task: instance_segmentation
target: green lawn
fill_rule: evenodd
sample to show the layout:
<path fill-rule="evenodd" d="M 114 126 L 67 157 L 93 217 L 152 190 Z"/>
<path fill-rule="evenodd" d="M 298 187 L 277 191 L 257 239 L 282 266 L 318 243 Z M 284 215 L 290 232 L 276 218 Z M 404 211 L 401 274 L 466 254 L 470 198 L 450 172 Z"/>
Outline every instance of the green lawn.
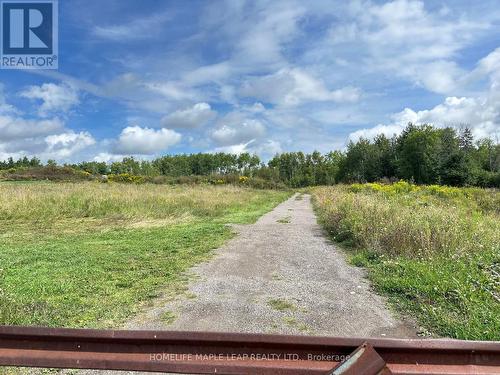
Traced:
<path fill-rule="evenodd" d="M 94 183 L 68 184 L 47 183 L 43 184 L 8 184 L 0 186 L 0 263 L 0 324 L 13 325 L 34 325 L 68 327 L 115 327 L 139 310 L 148 301 L 162 293 L 175 295 L 184 292 L 187 282 L 187 269 L 208 258 L 212 250 L 233 236 L 226 223 L 250 223 L 291 195 L 287 192 L 255 190 L 227 186 L 213 187 L 176 187 L 145 185 L 105 185 Z"/>

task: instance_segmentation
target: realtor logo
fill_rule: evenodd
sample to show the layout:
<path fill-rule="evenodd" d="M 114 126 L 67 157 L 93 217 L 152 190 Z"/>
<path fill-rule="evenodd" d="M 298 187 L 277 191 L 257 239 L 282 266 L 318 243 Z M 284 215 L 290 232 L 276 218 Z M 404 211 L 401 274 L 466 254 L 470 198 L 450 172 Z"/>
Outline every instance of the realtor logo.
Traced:
<path fill-rule="evenodd" d="M 57 69 L 58 65 L 57 4 L 56 0 L 33 1 L 9 0 L 2 0 L 1 5 L 1 39 L 2 43 L 0 61 L 1 68 L 6 69 Z"/>

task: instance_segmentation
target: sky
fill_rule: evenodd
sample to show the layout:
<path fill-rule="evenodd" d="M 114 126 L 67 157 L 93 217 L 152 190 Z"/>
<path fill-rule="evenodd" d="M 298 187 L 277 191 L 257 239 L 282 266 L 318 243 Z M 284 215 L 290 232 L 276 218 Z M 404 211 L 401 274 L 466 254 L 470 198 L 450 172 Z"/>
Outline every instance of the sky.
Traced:
<path fill-rule="evenodd" d="M 255 152 L 265 160 L 280 152 L 344 149 L 349 141 L 382 133 L 389 136 L 399 133 L 408 122 L 471 128 L 476 137 L 500 138 L 500 1 L 331 1 L 318 0 L 304 1 L 174 0 L 59 0 L 59 53 L 57 70 L 0 70 L 0 160 L 10 157 L 33 156 L 65 162 L 91 160 L 112 162 L 130 154 L 141 159 L 150 159 L 159 155 L 198 152 Z"/>

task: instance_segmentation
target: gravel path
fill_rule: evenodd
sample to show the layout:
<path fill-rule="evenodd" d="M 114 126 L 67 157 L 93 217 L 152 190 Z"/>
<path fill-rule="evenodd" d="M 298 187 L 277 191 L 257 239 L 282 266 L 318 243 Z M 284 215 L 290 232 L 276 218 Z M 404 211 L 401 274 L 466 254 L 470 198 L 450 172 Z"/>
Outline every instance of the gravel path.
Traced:
<path fill-rule="evenodd" d="M 316 222 L 309 195 L 295 195 L 258 220 L 255 224 L 235 227 L 239 235 L 218 250 L 216 256 L 210 261 L 194 268 L 195 280 L 190 285 L 188 295 L 192 298 L 182 298 L 167 302 L 157 301 L 156 307 L 137 317 L 125 327 L 131 329 L 159 329 L 294 334 L 345 336 L 363 336 L 410 337 L 415 335 L 415 330 L 409 325 L 397 320 L 387 308 L 383 299 L 371 290 L 362 269 L 348 265 L 342 253 L 326 238 L 322 229 Z M 170 312 L 177 318 L 170 324 L 165 324 L 164 312 Z"/>

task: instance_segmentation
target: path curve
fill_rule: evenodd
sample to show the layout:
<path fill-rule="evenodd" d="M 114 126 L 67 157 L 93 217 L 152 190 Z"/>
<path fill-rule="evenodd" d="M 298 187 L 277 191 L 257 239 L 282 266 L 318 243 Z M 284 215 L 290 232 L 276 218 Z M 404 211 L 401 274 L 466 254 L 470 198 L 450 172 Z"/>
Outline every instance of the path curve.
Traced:
<path fill-rule="evenodd" d="M 373 292 L 362 269 L 348 265 L 342 252 L 327 239 L 323 230 L 317 222 L 312 208 L 310 195 L 296 195 L 259 219 L 255 224 L 234 227 L 238 235 L 216 251 L 214 258 L 191 269 L 196 276 L 190 285 L 188 295 L 193 298 L 179 298 L 173 301 L 158 301 L 153 308 L 135 318 L 126 325 L 127 329 L 159 329 L 201 331 L 295 334 L 366 337 L 415 337 L 415 329 L 409 324 L 397 319 L 387 307 L 384 299 Z M 170 324 L 165 324 L 162 318 L 167 310 L 177 318 Z"/>

